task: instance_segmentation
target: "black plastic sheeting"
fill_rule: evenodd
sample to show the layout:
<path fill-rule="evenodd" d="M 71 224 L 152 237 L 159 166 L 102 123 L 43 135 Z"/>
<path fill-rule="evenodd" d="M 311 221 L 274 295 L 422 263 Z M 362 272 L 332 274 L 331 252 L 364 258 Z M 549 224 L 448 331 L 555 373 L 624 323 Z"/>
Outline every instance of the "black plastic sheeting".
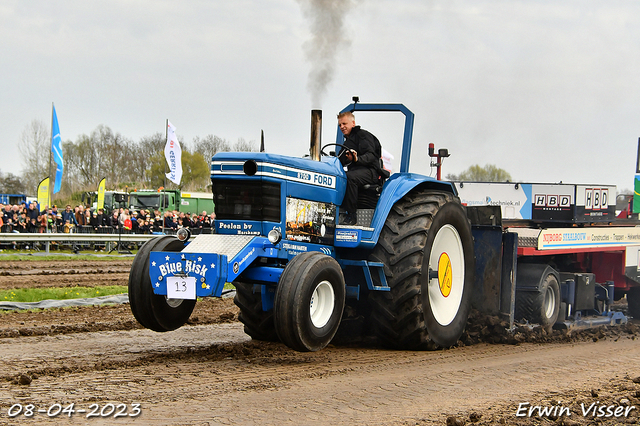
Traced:
<path fill-rule="evenodd" d="M 119 294 L 121 295 L 102 296 L 90 298 L 55 300 L 46 300 L 35 302 L 0 302 L 0 310 L 24 310 L 42 308 L 54 308 L 76 306 L 88 306 L 106 304 L 118 304 L 129 303 L 128 294 Z"/>
<path fill-rule="evenodd" d="M 43 309 L 50 308 L 68 307 L 75 306 L 89 306 L 105 304 L 120 304 L 129 303 L 128 294 L 125 294 L 87 298 L 56 300 L 49 299 L 37 302 L 0 302 L 0 310 L 25 310 L 41 308 Z M 222 292 L 222 298 L 231 298 L 235 296 L 235 289 L 229 289 Z"/>

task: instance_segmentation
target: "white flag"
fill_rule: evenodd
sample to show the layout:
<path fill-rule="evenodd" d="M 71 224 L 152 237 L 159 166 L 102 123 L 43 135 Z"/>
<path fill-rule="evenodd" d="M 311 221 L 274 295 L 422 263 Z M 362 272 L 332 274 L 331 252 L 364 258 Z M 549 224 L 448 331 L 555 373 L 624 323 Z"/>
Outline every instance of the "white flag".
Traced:
<path fill-rule="evenodd" d="M 182 176 L 181 153 L 181 148 L 175 133 L 176 129 L 171 123 L 167 121 L 168 126 L 167 131 L 167 140 L 164 151 L 166 160 L 169 166 L 170 172 L 166 174 L 166 177 L 174 183 L 179 184 Z"/>
<path fill-rule="evenodd" d="M 382 147 L 382 152 L 383 168 L 389 172 L 392 173 L 392 165 L 394 158 L 394 156 L 383 148 Z"/>

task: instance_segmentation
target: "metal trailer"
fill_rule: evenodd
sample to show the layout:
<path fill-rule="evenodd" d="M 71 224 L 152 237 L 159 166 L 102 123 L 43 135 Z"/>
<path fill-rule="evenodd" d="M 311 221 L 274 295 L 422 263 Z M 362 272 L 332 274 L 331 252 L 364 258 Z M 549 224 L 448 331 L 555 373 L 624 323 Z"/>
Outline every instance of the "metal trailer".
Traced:
<path fill-rule="evenodd" d="M 22 203 L 23 202 L 27 203 L 27 196 L 24 194 L 6 194 L 2 193 L 4 194 L 0 194 L 0 203 L 5 204 L 18 205 Z"/>
<path fill-rule="evenodd" d="M 611 185 L 557 184 L 493 182 L 454 182 L 462 202 L 469 211 L 493 209 L 491 226 L 503 233 L 503 249 L 510 257 L 503 260 L 516 279 L 512 285 L 506 278 L 501 280 L 506 292 L 502 312 L 509 315 L 512 321 L 525 319 L 549 326 L 564 327 L 583 325 L 626 322 L 626 317 L 611 310 L 612 303 L 626 296 L 628 303 L 628 311 L 634 318 L 640 318 L 640 277 L 638 270 L 640 243 L 640 228 L 636 220 L 621 220 L 616 217 L 616 187 Z M 485 256 L 488 251 L 476 250 L 476 256 Z M 513 304 L 506 301 L 510 295 L 513 299 Z M 514 310 L 507 310 L 506 306 L 513 306 Z M 510 294 L 511 285 L 515 291 Z"/>
<path fill-rule="evenodd" d="M 110 216 L 114 210 L 118 210 L 121 208 L 128 208 L 128 193 L 121 191 L 104 191 L 104 200 L 103 207 L 105 215 Z M 91 210 L 93 211 L 97 210 L 98 191 L 90 191 L 82 194 L 82 202 L 91 205 Z"/>
<path fill-rule="evenodd" d="M 159 332 L 177 329 L 188 320 L 198 297 L 221 296 L 225 283 L 232 283 L 236 289 L 235 299 L 246 333 L 256 340 L 281 341 L 297 351 L 316 351 L 330 343 L 342 321 L 363 317 L 367 326 L 388 348 L 421 349 L 454 346 L 462 334 L 472 305 L 486 313 L 517 317 L 520 299 L 526 303 L 530 322 L 547 305 L 535 294 L 546 294 L 554 275 L 518 263 L 518 234 L 503 231 L 500 210 L 491 206 L 463 207 L 454 184 L 409 172 L 414 114 L 401 104 L 360 104 L 356 99 L 344 111 L 386 111 L 403 113 L 405 120 L 400 171 L 364 192 L 359 199 L 357 227 L 339 225 L 339 216 L 346 185 L 346 175 L 338 157 L 327 148 L 337 144 L 339 154 L 343 135 L 338 131 L 337 143 L 320 146 L 321 111 L 312 111 L 311 149 L 308 159 L 265 153 L 217 153 L 212 159 L 211 168 L 217 235 L 200 235 L 191 241 L 188 230 L 180 230 L 178 236 L 161 236 L 146 243 L 136 255 L 130 272 L 129 289 L 132 313 L 143 326 Z M 516 277 L 518 267 L 532 278 L 537 273 L 544 283 L 535 286 L 532 279 Z M 438 160 L 449 155 L 447 151 L 429 148 L 429 155 Z M 521 297 L 525 288 L 532 297 Z M 516 282 L 529 283 L 520 289 Z"/>
<path fill-rule="evenodd" d="M 214 213 L 214 206 L 211 193 L 201 192 L 181 192 L 179 211 L 192 214 L 192 213 L 201 214 L 204 210 L 209 214 Z"/>
<path fill-rule="evenodd" d="M 204 210 L 209 214 L 214 211 L 214 206 L 211 193 L 199 192 L 181 192 L 178 190 L 147 190 L 143 189 L 134 191 L 129 194 L 129 200 L 130 208 L 134 210 L 147 209 L 164 211 L 165 210 L 174 210 L 186 213 L 195 213 L 199 214 Z"/>

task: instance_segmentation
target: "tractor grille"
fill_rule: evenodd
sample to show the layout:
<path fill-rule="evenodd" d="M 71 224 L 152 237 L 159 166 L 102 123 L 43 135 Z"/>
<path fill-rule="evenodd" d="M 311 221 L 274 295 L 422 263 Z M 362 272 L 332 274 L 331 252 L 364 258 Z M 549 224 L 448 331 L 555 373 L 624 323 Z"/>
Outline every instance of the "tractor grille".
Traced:
<path fill-rule="evenodd" d="M 203 234 L 198 236 L 182 250 L 182 252 L 193 253 L 214 253 L 227 256 L 228 260 L 230 260 L 255 237 L 254 236 L 234 235 Z"/>
<path fill-rule="evenodd" d="M 218 220 L 245 220 L 260 221 L 281 222 L 281 204 L 280 183 L 266 182 L 260 180 L 212 179 L 216 215 Z"/>

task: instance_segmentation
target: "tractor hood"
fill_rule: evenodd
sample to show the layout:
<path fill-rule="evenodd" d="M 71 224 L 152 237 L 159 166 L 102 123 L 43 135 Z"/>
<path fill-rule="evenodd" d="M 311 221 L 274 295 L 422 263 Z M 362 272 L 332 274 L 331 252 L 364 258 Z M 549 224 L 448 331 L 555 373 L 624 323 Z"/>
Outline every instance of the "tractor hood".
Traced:
<path fill-rule="evenodd" d="M 263 152 L 221 152 L 213 156 L 211 164 L 211 179 L 261 179 L 265 181 L 281 182 L 285 184 L 283 190 L 285 196 L 311 200 L 340 205 L 343 199 L 346 186 L 346 175 L 338 159 L 330 156 L 323 156 L 320 161 L 315 161 L 309 158 L 299 158 Z"/>

